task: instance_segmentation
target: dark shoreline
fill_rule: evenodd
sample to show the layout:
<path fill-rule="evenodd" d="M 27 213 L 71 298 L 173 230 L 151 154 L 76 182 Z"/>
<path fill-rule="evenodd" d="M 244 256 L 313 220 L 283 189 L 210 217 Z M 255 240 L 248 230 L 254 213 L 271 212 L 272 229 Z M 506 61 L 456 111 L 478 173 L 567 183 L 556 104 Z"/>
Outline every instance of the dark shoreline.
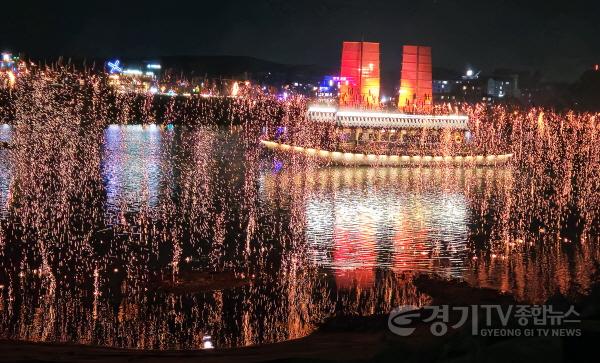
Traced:
<path fill-rule="evenodd" d="M 192 126 L 197 125 L 235 126 L 246 124 L 249 120 L 254 118 L 259 124 L 279 122 L 284 118 L 286 111 L 284 105 L 274 97 L 267 96 L 256 98 L 236 98 L 224 96 L 207 97 L 193 96 L 188 97 L 182 96 L 153 95 L 139 94 L 123 94 L 106 87 L 96 96 L 101 100 L 103 119 L 107 120 L 106 125 L 112 123 L 135 124 L 168 124 Z M 28 93 L 26 89 L 11 91 L 0 89 L 0 123 L 14 124 L 18 117 L 17 113 L 18 103 L 27 102 Z M 87 87 L 72 86 L 62 89 L 59 95 L 63 97 L 72 97 L 78 100 L 83 106 L 82 121 L 96 117 L 97 111 L 92 104 L 94 96 Z M 296 111 L 303 112 L 304 108 Z"/>
<path fill-rule="evenodd" d="M 226 348 L 207 350 L 175 350 L 159 351 L 113 348 L 64 343 L 35 343 L 22 341 L 0 340 L 0 362 L 123 362 L 140 361 L 183 362 L 190 361 L 215 362 L 286 362 L 323 361 L 364 362 L 376 361 L 385 362 L 407 361 L 413 362 L 479 361 L 485 357 L 485 361 L 495 362 L 518 361 L 541 361 L 550 362 L 583 361 L 594 352 L 594 344 L 600 336 L 600 320 L 598 316 L 600 290 L 596 286 L 588 295 L 577 302 L 578 309 L 583 312 L 581 326 L 583 333 L 581 337 L 518 337 L 504 338 L 472 336 L 467 328 L 456 329 L 441 337 L 434 337 L 425 324 L 417 324 L 415 333 L 408 337 L 401 337 L 389 331 L 387 314 L 362 317 L 352 316 L 343 316 L 331 318 L 310 335 L 299 339 L 264 345 L 238 348 Z M 474 288 L 464 282 L 424 276 L 415 278 L 415 284 L 419 290 L 431 296 L 433 305 L 462 305 L 481 304 L 513 305 L 518 303 L 511 295 L 485 288 Z M 547 304 L 559 304 L 574 303 L 561 296 L 550 298 Z M 459 318 L 451 316 L 451 323 Z"/>

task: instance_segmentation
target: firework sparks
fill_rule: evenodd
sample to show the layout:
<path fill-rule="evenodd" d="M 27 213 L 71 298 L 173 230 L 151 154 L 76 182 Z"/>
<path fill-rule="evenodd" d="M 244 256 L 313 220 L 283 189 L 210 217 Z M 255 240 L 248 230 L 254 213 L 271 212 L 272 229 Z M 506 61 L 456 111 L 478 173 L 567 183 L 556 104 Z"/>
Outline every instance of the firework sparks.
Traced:
<path fill-rule="evenodd" d="M 423 271 L 464 279 L 473 284 L 512 292 L 521 300 L 541 302 L 554 291 L 585 290 L 593 282 L 591 274 L 600 257 L 598 245 L 600 147 L 597 142 L 597 114 L 461 104 L 434 106 L 434 115 L 457 111 L 469 116 L 472 149 L 485 154 L 514 153 L 511 164 L 499 167 L 352 168 L 316 165 L 311 159 L 288 153 L 271 153 L 261 148 L 260 139 L 273 134 L 295 146 L 337 148 L 335 128 L 317 128 L 305 118 L 307 100 L 297 97 L 277 98 L 261 93 L 222 97 L 162 97 L 158 95 L 115 93 L 102 76 L 57 67 L 34 71 L 18 78 L 10 95 L 11 125 L 0 130 L 0 137 L 12 147 L 0 149 L 0 337 L 38 341 L 67 341 L 119 347 L 173 349 L 239 346 L 280 341 L 305 336 L 331 313 L 368 314 L 388 311 L 399 304 L 423 305 L 429 300 L 412 285 L 412 276 Z M 186 286 L 186 276 L 193 273 L 228 274 L 235 286 Z M 444 156 L 460 150 L 451 133 L 442 130 L 434 152 Z M 364 143 L 365 152 L 378 152 L 376 143 Z M 424 145 L 427 134 L 408 135 Z"/>

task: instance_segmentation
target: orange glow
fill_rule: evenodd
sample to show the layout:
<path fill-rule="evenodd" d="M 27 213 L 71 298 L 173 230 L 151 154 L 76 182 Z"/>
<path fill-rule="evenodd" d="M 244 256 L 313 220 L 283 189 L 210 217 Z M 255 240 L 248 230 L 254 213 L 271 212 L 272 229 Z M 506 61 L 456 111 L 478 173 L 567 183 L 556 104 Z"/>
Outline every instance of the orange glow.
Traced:
<path fill-rule="evenodd" d="M 366 289 L 374 285 L 375 281 L 375 271 L 373 267 L 377 264 L 377 260 L 376 247 L 377 243 L 375 233 L 370 227 L 367 227 L 369 220 L 368 216 L 361 217 L 362 222 L 365 222 L 365 227 L 360 231 L 354 232 L 341 226 L 336 226 L 334 236 L 334 247 L 332 253 L 333 264 L 344 266 L 353 266 L 352 268 L 342 269 L 338 269 L 334 271 L 334 276 L 337 288 L 341 290 L 348 290 L 354 288 Z"/>
<path fill-rule="evenodd" d="M 379 103 L 380 79 L 379 43 L 367 42 L 344 42 L 343 46 L 340 77 L 344 77 L 349 81 L 340 86 L 340 106 L 359 106 L 376 107 Z"/>
<path fill-rule="evenodd" d="M 350 290 L 354 288 L 364 289 L 368 289 L 372 287 L 375 283 L 375 271 L 373 267 L 363 267 L 349 270 L 335 270 L 334 274 L 336 286 L 339 290 Z"/>
<path fill-rule="evenodd" d="M 235 83 L 234 81 L 231 92 L 231 96 L 236 97 L 238 95 L 239 91 L 239 86 L 237 80 Z"/>
<path fill-rule="evenodd" d="M 428 242 L 431 238 L 426 227 L 426 222 L 423 211 L 419 208 L 411 211 L 411 215 L 402 214 L 397 217 L 397 229 L 392 238 L 393 244 L 393 254 L 392 265 L 394 270 L 399 271 L 422 271 L 432 267 L 433 260 L 431 256 L 434 253 L 433 248 Z"/>
<path fill-rule="evenodd" d="M 11 71 L 10 71 L 6 74 L 8 75 L 9 83 L 9 87 L 12 88 L 13 88 L 16 83 L 16 78 L 13 72 Z"/>
<path fill-rule="evenodd" d="M 405 45 L 403 48 L 403 56 L 401 76 L 401 83 L 398 107 L 404 109 L 416 107 L 421 108 L 432 105 L 432 77 L 431 54 L 431 47 Z"/>

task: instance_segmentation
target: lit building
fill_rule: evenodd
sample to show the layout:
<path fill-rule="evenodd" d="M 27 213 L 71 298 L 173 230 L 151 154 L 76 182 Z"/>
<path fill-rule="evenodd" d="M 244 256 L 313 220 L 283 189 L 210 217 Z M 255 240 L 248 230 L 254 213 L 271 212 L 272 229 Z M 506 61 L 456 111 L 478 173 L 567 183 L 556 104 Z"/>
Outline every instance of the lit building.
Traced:
<path fill-rule="evenodd" d="M 507 98 L 520 98 L 520 92 L 518 85 L 519 76 L 516 72 L 505 70 L 496 70 L 490 75 L 482 74 L 482 71 L 468 67 L 463 74 L 454 74 L 448 70 L 437 70 L 433 82 L 433 94 L 436 101 L 444 102 L 449 101 L 478 102 L 495 102 Z"/>
<path fill-rule="evenodd" d="M 295 81 L 286 84 L 282 87 L 284 91 L 291 95 L 294 95 L 306 97 L 316 96 L 320 98 L 328 98 L 337 97 L 337 88 L 332 87 L 327 89 L 322 88 L 323 84 L 322 82 L 320 86 L 316 86 L 310 82 L 307 83 Z M 329 95 L 330 92 L 335 95 Z"/>
<path fill-rule="evenodd" d="M 142 93 L 149 92 L 154 93 L 158 92 L 158 79 L 160 75 L 161 67 L 160 63 L 156 62 L 142 62 L 138 64 L 133 63 L 125 65 L 119 60 L 113 60 L 106 63 L 106 70 L 109 74 L 109 84 L 120 91 L 127 92 L 137 92 Z"/>
<path fill-rule="evenodd" d="M 379 107 L 380 78 L 379 43 L 369 42 L 344 42 L 343 45 L 340 77 L 346 80 L 340 83 L 339 96 L 340 106 L 354 106 Z"/>
<path fill-rule="evenodd" d="M 26 64 L 22 61 L 18 55 L 14 55 L 9 52 L 2 52 L 0 55 L 0 88 L 8 87 L 13 88 L 16 84 L 18 76 L 23 73 L 27 71 Z"/>
<path fill-rule="evenodd" d="M 315 96 L 320 99 L 328 100 L 333 99 L 337 99 L 340 94 L 340 89 L 342 85 L 346 83 L 347 79 L 345 77 L 331 76 L 325 76 L 322 80 L 318 86 L 315 91 Z"/>
<path fill-rule="evenodd" d="M 510 81 L 498 80 L 493 78 L 489 78 L 487 82 L 487 95 L 495 97 L 502 98 L 506 96 L 510 85 Z"/>
<path fill-rule="evenodd" d="M 487 86 L 487 95 L 490 96 L 499 98 L 508 97 L 512 98 L 521 97 L 520 92 L 518 86 L 518 75 L 514 74 L 508 75 L 494 75 L 488 79 Z"/>
<path fill-rule="evenodd" d="M 144 73 L 145 75 L 153 77 L 157 79 L 160 78 L 162 67 L 159 61 L 144 61 L 143 63 Z"/>
<path fill-rule="evenodd" d="M 454 82 L 450 80 L 433 80 L 432 85 L 433 85 L 432 90 L 433 95 L 437 94 L 448 94 L 452 92 L 454 84 Z"/>
<path fill-rule="evenodd" d="M 403 48 L 403 54 L 400 91 L 398 105 L 400 109 L 416 107 L 420 108 L 432 105 L 432 76 L 431 53 L 431 48 L 426 46 L 419 46 L 405 45 Z"/>
<path fill-rule="evenodd" d="M 16 61 L 12 54 L 8 52 L 3 52 L 2 54 L 1 52 L 0 66 L 0 70 L 6 71 L 11 70 L 9 71 L 14 71 L 16 68 Z"/>

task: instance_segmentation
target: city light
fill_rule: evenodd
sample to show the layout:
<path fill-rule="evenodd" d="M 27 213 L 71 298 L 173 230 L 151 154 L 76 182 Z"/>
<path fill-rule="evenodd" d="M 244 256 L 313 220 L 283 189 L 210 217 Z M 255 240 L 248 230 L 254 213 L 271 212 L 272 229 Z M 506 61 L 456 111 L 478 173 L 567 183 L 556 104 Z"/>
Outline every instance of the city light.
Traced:
<path fill-rule="evenodd" d="M 233 83 L 231 91 L 231 95 L 232 97 L 236 97 L 238 95 L 239 91 L 239 86 L 237 81 Z"/>
<path fill-rule="evenodd" d="M 130 75 L 141 75 L 144 73 L 141 70 L 137 69 L 126 69 L 122 72 L 125 74 Z"/>
<path fill-rule="evenodd" d="M 13 72 L 12 71 L 8 71 L 7 73 L 9 81 L 9 87 L 12 88 L 15 86 L 16 82 L 16 78 Z"/>
<path fill-rule="evenodd" d="M 357 117 L 372 118 L 400 118 L 414 120 L 441 120 L 445 119 L 452 120 L 468 121 L 468 116 L 462 115 L 417 115 L 400 113 L 384 112 L 353 111 L 338 111 L 337 116 Z"/>
<path fill-rule="evenodd" d="M 110 61 L 106 64 L 108 65 L 110 69 L 109 72 L 112 73 L 118 73 L 122 72 L 122 68 L 120 66 L 120 60 L 116 59 L 118 60 Z"/>
<path fill-rule="evenodd" d="M 213 349 L 214 347 L 214 346 L 211 340 L 211 336 L 210 336 L 207 335 L 202 338 L 203 348 L 204 349 Z"/>
<path fill-rule="evenodd" d="M 308 112 L 316 112 L 333 113 L 337 112 L 337 109 L 332 107 L 313 106 L 311 106 L 308 108 Z"/>

